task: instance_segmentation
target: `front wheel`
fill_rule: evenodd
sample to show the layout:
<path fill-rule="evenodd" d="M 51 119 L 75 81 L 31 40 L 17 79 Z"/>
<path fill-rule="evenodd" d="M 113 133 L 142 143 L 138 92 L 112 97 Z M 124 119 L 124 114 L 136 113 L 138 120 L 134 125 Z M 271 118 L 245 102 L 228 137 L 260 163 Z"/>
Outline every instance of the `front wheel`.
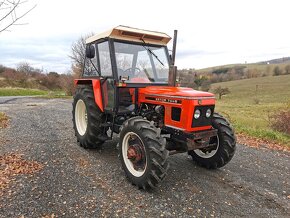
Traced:
<path fill-rule="evenodd" d="M 169 152 L 165 148 L 166 140 L 160 136 L 160 129 L 156 128 L 153 123 L 141 117 L 134 117 L 124 122 L 124 123 L 121 129 L 120 136 L 120 140 L 118 145 L 119 151 L 119 155 L 122 165 L 122 166 L 129 181 L 140 188 L 147 189 L 156 187 L 158 183 L 162 181 L 167 173 L 168 167 L 169 169 L 168 158 Z"/>
<path fill-rule="evenodd" d="M 236 147 L 236 138 L 233 130 L 228 121 L 223 117 L 216 113 L 213 116 L 212 124 L 213 128 L 218 130 L 217 136 L 211 138 L 209 143 L 211 146 L 207 148 L 193 150 L 188 153 L 192 156 L 193 161 L 199 165 L 206 168 L 213 169 L 222 167 L 230 161 L 234 155 Z"/>

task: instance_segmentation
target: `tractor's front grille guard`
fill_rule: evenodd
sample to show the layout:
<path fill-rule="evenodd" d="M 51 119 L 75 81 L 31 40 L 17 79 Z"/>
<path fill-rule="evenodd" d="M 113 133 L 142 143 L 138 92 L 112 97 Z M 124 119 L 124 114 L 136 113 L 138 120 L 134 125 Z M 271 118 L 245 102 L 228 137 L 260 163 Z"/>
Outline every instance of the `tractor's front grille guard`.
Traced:
<path fill-rule="evenodd" d="M 191 126 L 192 128 L 206 126 L 210 126 L 212 121 L 212 117 L 214 112 L 214 105 L 207 105 L 205 106 L 196 106 L 194 109 L 193 113 L 192 124 Z M 194 114 L 196 110 L 200 110 L 200 117 L 197 119 L 195 119 Z M 211 109 L 211 113 L 210 117 L 207 118 L 206 115 L 206 111 L 209 109 Z"/>

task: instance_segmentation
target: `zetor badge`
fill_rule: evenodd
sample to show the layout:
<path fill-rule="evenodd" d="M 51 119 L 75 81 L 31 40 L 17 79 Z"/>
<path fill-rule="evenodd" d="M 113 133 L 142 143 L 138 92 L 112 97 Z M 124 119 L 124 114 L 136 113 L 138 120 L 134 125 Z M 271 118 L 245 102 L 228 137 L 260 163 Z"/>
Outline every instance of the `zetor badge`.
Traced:
<path fill-rule="evenodd" d="M 129 181 L 139 188 L 148 189 L 156 187 L 165 177 L 169 169 L 168 156 L 175 153 L 187 152 L 197 164 L 206 168 L 217 168 L 222 167 L 230 161 L 235 153 L 236 139 L 234 132 L 228 121 L 220 115 L 214 111 L 215 107 L 215 97 L 212 93 L 198 91 L 188 88 L 176 86 L 176 75 L 177 69 L 174 65 L 175 61 L 177 30 L 174 34 L 172 54 L 169 55 L 167 44 L 172 38 L 164 33 L 132 28 L 124 26 L 119 26 L 106 32 L 91 37 L 86 40 L 86 55 L 84 71 L 80 79 L 75 80 L 76 90 L 73 101 L 73 121 L 76 138 L 79 145 L 85 148 L 100 148 L 103 143 L 113 138 L 114 133 L 119 135 L 118 151 L 122 166 Z"/>

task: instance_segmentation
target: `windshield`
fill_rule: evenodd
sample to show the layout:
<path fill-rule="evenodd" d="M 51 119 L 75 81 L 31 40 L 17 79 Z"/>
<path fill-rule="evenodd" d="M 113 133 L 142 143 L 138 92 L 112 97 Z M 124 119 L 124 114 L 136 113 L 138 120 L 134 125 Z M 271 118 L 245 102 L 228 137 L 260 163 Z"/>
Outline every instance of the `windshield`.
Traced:
<path fill-rule="evenodd" d="M 150 46 L 144 45 L 130 44 L 115 42 L 115 48 L 117 67 L 118 73 L 118 77 L 127 78 L 126 83 L 168 83 L 168 79 L 169 67 L 168 58 L 165 47 L 159 46 Z"/>

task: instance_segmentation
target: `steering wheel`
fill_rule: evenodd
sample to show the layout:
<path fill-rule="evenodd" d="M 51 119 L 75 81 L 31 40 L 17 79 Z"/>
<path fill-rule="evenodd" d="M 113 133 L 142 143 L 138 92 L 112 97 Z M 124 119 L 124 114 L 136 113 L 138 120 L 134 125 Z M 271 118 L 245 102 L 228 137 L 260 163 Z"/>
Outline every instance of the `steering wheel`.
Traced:
<path fill-rule="evenodd" d="M 124 74 L 128 73 L 129 76 L 140 76 L 138 75 L 142 72 L 141 71 L 140 69 L 136 67 L 137 68 L 129 68 L 125 70 L 124 69 Z"/>

